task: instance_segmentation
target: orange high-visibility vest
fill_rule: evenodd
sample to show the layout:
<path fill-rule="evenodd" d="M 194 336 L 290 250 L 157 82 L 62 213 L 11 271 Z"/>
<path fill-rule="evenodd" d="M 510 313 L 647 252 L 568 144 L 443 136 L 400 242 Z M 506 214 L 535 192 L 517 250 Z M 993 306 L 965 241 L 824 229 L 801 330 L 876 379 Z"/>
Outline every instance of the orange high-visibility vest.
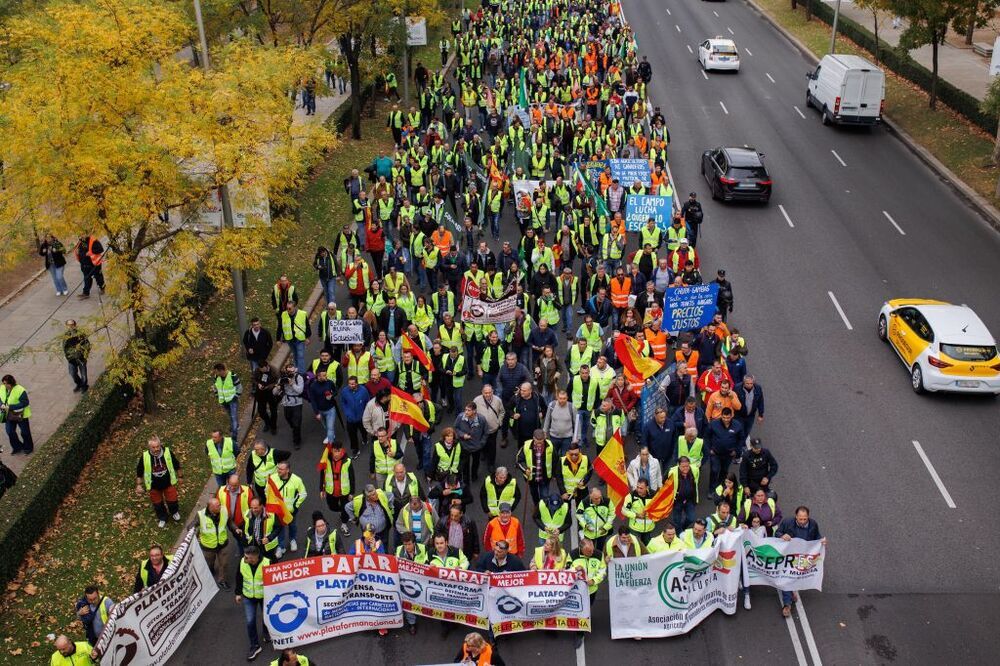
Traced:
<path fill-rule="evenodd" d="M 442 234 L 439 230 L 435 230 L 431 235 L 432 241 L 443 257 L 448 255 L 450 251 L 450 247 L 452 243 L 452 234 L 447 229 Z"/>
<path fill-rule="evenodd" d="M 686 362 L 688 374 L 693 378 L 696 378 L 698 373 L 697 369 L 699 358 L 699 352 L 696 350 L 691 350 L 689 357 L 685 358 L 683 353 L 680 349 L 675 352 L 675 362 Z"/>
<path fill-rule="evenodd" d="M 616 277 L 610 281 L 611 291 L 611 298 L 613 306 L 618 309 L 623 309 L 628 307 L 628 298 L 631 292 L 631 287 L 632 283 L 631 278 L 627 277 L 620 280 Z"/>
<path fill-rule="evenodd" d="M 86 253 L 95 267 L 101 265 L 103 260 L 103 256 L 93 252 L 93 244 L 98 240 L 93 236 L 88 236 L 88 243 Z"/>
<path fill-rule="evenodd" d="M 645 337 L 651 346 L 654 358 L 665 361 L 667 356 L 668 335 L 662 330 L 654 334 L 651 329 L 646 329 Z"/>

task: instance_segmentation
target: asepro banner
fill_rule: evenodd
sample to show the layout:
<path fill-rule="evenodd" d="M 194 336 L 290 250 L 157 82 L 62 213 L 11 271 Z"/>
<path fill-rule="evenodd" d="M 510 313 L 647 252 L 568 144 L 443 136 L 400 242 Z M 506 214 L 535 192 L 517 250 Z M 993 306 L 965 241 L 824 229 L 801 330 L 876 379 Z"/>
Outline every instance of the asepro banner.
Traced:
<path fill-rule="evenodd" d="M 770 586 L 783 591 L 793 591 L 810 589 L 821 590 L 824 570 L 825 546 L 819 541 L 807 541 L 797 538 L 786 541 L 779 538 L 761 537 L 746 529 L 743 534 L 742 543 L 744 558 L 744 585 Z"/>
<path fill-rule="evenodd" d="M 490 579 L 489 574 L 459 569 L 435 567 L 398 558 L 397 563 L 399 571 L 403 610 L 429 618 L 462 624 L 481 629 L 489 629 L 489 617 L 486 604 Z"/>
<path fill-rule="evenodd" d="M 739 583 L 741 532 L 726 532 L 714 541 L 713 547 L 628 558 L 617 558 L 610 561 L 608 576 L 612 639 L 668 637 L 687 633 L 715 610 L 731 615 L 736 612 Z"/>
<path fill-rule="evenodd" d="M 333 637 L 368 630 L 399 628 L 403 625 L 399 578 L 396 557 L 378 554 L 336 555 L 299 559 L 270 565 L 264 569 L 264 619 L 276 649 L 303 645 Z"/>
<path fill-rule="evenodd" d="M 153 666 L 166 663 L 218 590 L 214 578 L 194 537 L 193 527 L 186 536 L 160 581 L 125 599 L 114 606 L 96 645 L 102 664 L 114 666 Z"/>
<path fill-rule="evenodd" d="M 542 570 L 534 571 L 495 573 L 491 574 L 488 601 L 490 618 L 495 636 L 539 629 L 551 630 L 591 631 L 589 591 L 583 573 L 575 570 Z"/>

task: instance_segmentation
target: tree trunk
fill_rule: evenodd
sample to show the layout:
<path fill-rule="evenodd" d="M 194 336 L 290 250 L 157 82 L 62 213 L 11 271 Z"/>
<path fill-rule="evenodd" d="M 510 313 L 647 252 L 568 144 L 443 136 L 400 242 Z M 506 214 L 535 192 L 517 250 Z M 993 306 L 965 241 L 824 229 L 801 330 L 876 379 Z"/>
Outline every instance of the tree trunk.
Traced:
<path fill-rule="evenodd" d="M 140 323 L 145 313 L 145 297 L 136 256 L 127 265 L 125 269 L 127 287 L 130 295 L 129 312 L 132 318 L 133 328 L 133 339 L 139 344 L 148 345 L 148 332 L 144 323 Z M 144 379 L 142 387 L 144 413 L 149 414 L 156 413 L 157 409 L 155 379 L 150 366 L 147 363 L 143 370 Z"/>
<path fill-rule="evenodd" d="M 812 4 L 813 0 L 805 0 L 805 19 L 807 22 L 811 20 L 813 12 Z"/>
<path fill-rule="evenodd" d="M 998 122 L 997 132 L 992 155 L 992 162 L 995 167 L 1000 165 L 1000 122 Z M 996 196 L 1000 197 L 1000 177 L 998 177 L 995 193 Z"/>
<path fill-rule="evenodd" d="M 791 0 L 791 8 L 793 11 L 797 9 L 797 0 Z"/>
<path fill-rule="evenodd" d="M 972 3 L 969 15 L 967 28 L 965 34 L 965 44 L 971 46 L 973 42 L 973 36 L 976 25 L 976 20 L 979 8 L 979 1 L 977 0 Z"/>
<path fill-rule="evenodd" d="M 932 79 L 929 100 L 929 108 L 936 111 L 938 76 L 938 63 L 939 39 L 936 32 L 932 41 Z"/>
<path fill-rule="evenodd" d="M 874 40 L 875 44 L 874 53 L 876 64 L 880 64 L 880 53 L 879 30 L 879 13 L 877 9 L 873 9 L 874 29 Z"/>

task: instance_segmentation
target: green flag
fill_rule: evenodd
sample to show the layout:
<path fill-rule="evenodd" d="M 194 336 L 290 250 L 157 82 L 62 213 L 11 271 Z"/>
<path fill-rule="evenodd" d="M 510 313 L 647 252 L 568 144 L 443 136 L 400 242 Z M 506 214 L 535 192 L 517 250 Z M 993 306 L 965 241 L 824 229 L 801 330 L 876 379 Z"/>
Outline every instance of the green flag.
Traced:
<path fill-rule="evenodd" d="M 589 175 L 585 172 L 588 170 L 577 167 L 575 170 L 574 178 L 576 182 L 575 186 L 577 190 L 583 189 L 587 196 L 594 201 L 597 215 L 600 216 L 609 217 L 609 209 L 604 198 L 594 187 L 590 180 Z"/>
<path fill-rule="evenodd" d="M 521 66 L 519 78 L 519 84 L 518 105 L 523 109 L 528 110 L 528 100 L 525 68 Z"/>

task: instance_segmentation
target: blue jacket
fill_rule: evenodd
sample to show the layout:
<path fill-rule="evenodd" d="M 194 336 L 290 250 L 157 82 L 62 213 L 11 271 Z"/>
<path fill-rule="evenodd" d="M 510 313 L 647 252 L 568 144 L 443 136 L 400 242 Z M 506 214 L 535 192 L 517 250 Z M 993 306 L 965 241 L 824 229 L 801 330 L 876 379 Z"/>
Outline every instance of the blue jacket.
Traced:
<path fill-rule="evenodd" d="M 559 337 L 551 325 L 543 332 L 539 326 L 534 326 L 528 336 L 526 341 L 531 348 L 536 346 L 541 347 L 548 345 L 552 346 L 558 353 L 559 345 Z"/>
<path fill-rule="evenodd" d="M 746 407 L 747 402 L 746 397 L 748 393 L 741 382 L 736 384 L 734 390 L 741 402 L 741 408 L 737 415 L 742 418 L 753 417 L 759 414 L 763 416 L 765 412 L 765 407 L 762 387 L 756 383 L 753 390 L 753 404 L 748 414 Z"/>
<path fill-rule="evenodd" d="M 339 394 L 342 411 L 346 422 L 355 423 L 361 423 L 364 410 L 371 397 L 368 391 L 363 385 L 359 385 L 356 391 L 352 391 L 349 387 L 345 387 Z"/>
<path fill-rule="evenodd" d="M 336 407 L 337 387 L 333 381 L 328 379 L 325 381 L 314 380 L 309 386 L 308 395 L 309 401 L 315 412 L 323 412 L 327 411 L 332 407 Z"/>
<path fill-rule="evenodd" d="M 810 541 L 822 539 L 817 522 L 810 517 L 805 527 L 800 527 L 797 523 L 795 517 L 789 517 L 782 520 L 775 532 L 775 537 L 780 537 L 787 534 L 793 538 L 798 538 Z"/>
<path fill-rule="evenodd" d="M 656 458 L 663 463 L 670 461 L 674 454 L 677 437 L 674 424 L 668 417 L 662 427 L 656 424 L 655 419 L 645 425 L 642 434 L 641 444 L 649 449 L 650 453 Z"/>
<path fill-rule="evenodd" d="M 737 454 L 744 448 L 744 430 L 741 422 L 734 418 L 727 429 L 721 419 L 716 419 L 709 423 L 704 436 L 705 447 L 709 452 L 714 451 L 716 455 L 724 457 Z"/>
<path fill-rule="evenodd" d="M 740 357 L 737 361 L 733 362 L 727 357 L 725 360 L 726 366 L 732 379 L 732 384 L 734 387 L 742 385 L 744 377 L 747 373 L 746 363 L 744 358 Z"/>
<path fill-rule="evenodd" d="M 514 395 L 522 383 L 527 382 L 534 382 L 533 378 L 525 366 L 519 362 L 515 364 L 514 368 L 509 368 L 505 361 L 501 366 L 497 376 L 497 380 L 500 386 L 500 395 L 502 400 L 507 401 Z"/>
<path fill-rule="evenodd" d="M 674 412 L 671 419 L 678 437 L 683 435 L 685 427 L 684 406 L 682 403 Z M 695 423 L 699 436 L 705 437 L 707 424 L 706 421 L 704 409 L 696 406 L 695 409 Z"/>

